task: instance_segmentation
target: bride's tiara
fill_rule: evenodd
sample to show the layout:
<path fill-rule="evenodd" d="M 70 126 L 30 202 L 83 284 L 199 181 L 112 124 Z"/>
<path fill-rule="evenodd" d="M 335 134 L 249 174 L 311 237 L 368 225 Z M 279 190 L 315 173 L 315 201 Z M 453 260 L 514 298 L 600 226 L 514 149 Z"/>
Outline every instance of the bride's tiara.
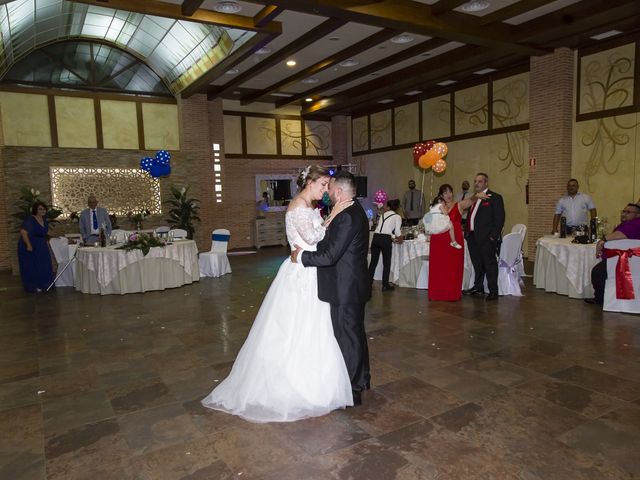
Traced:
<path fill-rule="evenodd" d="M 301 172 L 301 176 L 303 184 L 306 182 L 306 179 L 310 171 L 310 166 L 308 166 Z"/>

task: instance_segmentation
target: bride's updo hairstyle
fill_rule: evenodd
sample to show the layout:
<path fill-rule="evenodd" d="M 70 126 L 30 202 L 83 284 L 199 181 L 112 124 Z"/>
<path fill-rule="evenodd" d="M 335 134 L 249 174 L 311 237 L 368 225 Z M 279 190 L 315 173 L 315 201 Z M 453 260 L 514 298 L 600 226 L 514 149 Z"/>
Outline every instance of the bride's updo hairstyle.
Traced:
<path fill-rule="evenodd" d="M 329 170 L 323 166 L 319 165 L 309 165 L 300 173 L 298 177 L 296 182 L 301 192 L 309 182 L 315 181 L 323 177 L 330 176 Z"/>

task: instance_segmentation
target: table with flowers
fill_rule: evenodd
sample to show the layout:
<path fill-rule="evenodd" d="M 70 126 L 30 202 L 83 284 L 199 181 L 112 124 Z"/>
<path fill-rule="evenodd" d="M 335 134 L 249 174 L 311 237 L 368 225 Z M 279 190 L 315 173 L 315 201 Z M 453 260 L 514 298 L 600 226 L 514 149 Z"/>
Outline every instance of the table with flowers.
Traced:
<path fill-rule="evenodd" d="M 198 250 L 194 240 L 179 240 L 164 246 L 150 247 L 145 256 L 142 250 L 137 248 L 129 250 L 122 249 L 122 245 L 113 245 L 105 247 L 79 247 L 76 255 L 77 261 L 75 283 L 76 290 L 91 294 L 124 294 L 173 288 L 199 281 Z"/>

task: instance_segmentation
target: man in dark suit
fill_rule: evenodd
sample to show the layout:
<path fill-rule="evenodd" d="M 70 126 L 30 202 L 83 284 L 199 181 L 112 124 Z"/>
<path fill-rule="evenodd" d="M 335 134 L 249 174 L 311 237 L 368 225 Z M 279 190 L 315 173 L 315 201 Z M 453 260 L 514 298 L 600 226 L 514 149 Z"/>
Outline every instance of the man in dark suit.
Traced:
<path fill-rule="evenodd" d="M 317 252 L 303 251 L 298 260 L 299 247 L 291 253 L 292 262 L 300 261 L 305 267 L 316 266 L 318 281 L 318 298 L 331 304 L 331 315 L 334 333 L 343 355 L 351 381 L 354 400 L 354 405 L 361 405 L 361 391 L 370 387 L 370 374 L 367 338 L 364 325 L 365 304 L 371 298 L 371 287 L 368 274 L 367 259 L 369 244 L 369 226 L 366 214 L 356 199 L 356 181 L 353 175 L 345 171 L 338 171 L 330 181 L 329 194 L 334 205 L 339 201 L 352 199 L 354 203 L 337 215 L 332 221 L 323 240 L 317 244 Z"/>
<path fill-rule="evenodd" d="M 484 277 L 486 276 L 489 292 L 485 299 L 489 301 L 498 299 L 498 267 L 497 256 L 501 239 L 501 235 L 505 219 L 504 206 L 502 196 L 488 189 L 488 175 L 484 173 L 478 173 L 475 178 L 474 185 L 476 193 L 484 192 L 488 198 L 478 200 L 470 208 L 465 226 L 465 236 L 468 246 L 475 273 L 475 280 L 474 287 L 463 292 L 466 295 L 484 295 Z"/>

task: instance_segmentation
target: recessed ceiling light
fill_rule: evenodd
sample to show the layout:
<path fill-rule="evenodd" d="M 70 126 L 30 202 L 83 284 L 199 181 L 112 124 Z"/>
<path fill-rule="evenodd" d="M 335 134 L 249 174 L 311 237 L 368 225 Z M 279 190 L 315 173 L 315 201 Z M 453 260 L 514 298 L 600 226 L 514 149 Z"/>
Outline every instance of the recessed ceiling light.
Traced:
<path fill-rule="evenodd" d="M 339 41 L 340 39 L 340 37 L 336 36 L 331 36 L 333 37 L 329 37 L 328 40 L 333 41 Z"/>
<path fill-rule="evenodd" d="M 235 95 L 238 95 L 242 93 L 239 91 L 233 91 L 234 96 Z"/>
<path fill-rule="evenodd" d="M 377 76 L 380 74 L 376 72 L 372 73 L 369 75 L 373 76 Z"/>
<path fill-rule="evenodd" d="M 296 66 L 297 62 L 294 60 L 288 60 L 286 63 L 287 66 L 292 67 Z"/>
<path fill-rule="evenodd" d="M 490 6 L 490 2 L 487 0 L 471 0 L 460 7 L 461 10 L 465 12 L 478 12 L 486 9 Z"/>
<path fill-rule="evenodd" d="M 620 34 L 624 32 L 617 30 L 611 30 L 589 37 L 592 39 L 596 40 L 600 40 L 615 36 Z"/>
<path fill-rule="evenodd" d="M 492 68 L 485 68 L 474 72 L 474 74 L 479 75 L 483 75 L 497 71 L 496 69 Z"/>
<path fill-rule="evenodd" d="M 237 2 L 231 1 L 220 1 L 214 5 L 214 10 L 221 13 L 234 14 L 239 12 L 243 9 Z"/>
<path fill-rule="evenodd" d="M 387 49 L 387 46 L 385 45 L 380 45 L 376 48 L 381 49 Z"/>
<path fill-rule="evenodd" d="M 271 53 L 271 49 L 267 47 L 263 47 L 261 48 L 255 52 L 258 55 L 265 55 Z"/>
<path fill-rule="evenodd" d="M 394 102 L 394 100 L 392 99 L 382 99 L 384 100 L 379 100 L 378 103 L 385 104 Z"/>
<path fill-rule="evenodd" d="M 274 92 L 276 93 L 271 93 L 271 96 L 282 97 L 288 98 L 293 96 L 293 94 L 284 93 L 278 92 Z"/>
<path fill-rule="evenodd" d="M 231 69 L 225 72 L 228 75 L 234 75 L 240 72 L 239 71 L 237 68 L 231 68 Z"/>
<path fill-rule="evenodd" d="M 406 44 L 411 42 L 415 39 L 411 35 L 403 34 L 402 34 L 391 38 L 391 40 L 390 41 L 395 44 Z"/>
<path fill-rule="evenodd" d="M 309 77 L 302 80 L 301 83 L 308 84 L 314 84 L 319 82 L 318 78 L 313 77 Z"/>
<path fill-rule="evenodd" d="M 349 67 L 353 67 L 359 64 L 360 63 L 356 60 L 352 59 L 348 59 L 338 63 L 339 66 L 348 68 Z"/>
<path fill-rule="evenodd" d="M 438 82 L 437 85 L 442 86 L 447 86 L 458 82 L 454 80 L 444 80 L 446 81 Z"/>
<path fill-rule="evenodd" d="M 431 53 L 429 52 L 424 52 L 426 53 L 422 53 L 421 56 L 426 57 L 431 55 Z"/>
<path fill-rule="evenodd" d="M 313 100 L 313 98 L 308 97 L 310 98 L 305 98 L 305 102 L 312 102 Z"/>
<path fill-rule="evenodd" d="M 405 95 L 410 96 L 417 95 L 423 92 L 419 90 L 413 90 L 405 93 Z"/>

